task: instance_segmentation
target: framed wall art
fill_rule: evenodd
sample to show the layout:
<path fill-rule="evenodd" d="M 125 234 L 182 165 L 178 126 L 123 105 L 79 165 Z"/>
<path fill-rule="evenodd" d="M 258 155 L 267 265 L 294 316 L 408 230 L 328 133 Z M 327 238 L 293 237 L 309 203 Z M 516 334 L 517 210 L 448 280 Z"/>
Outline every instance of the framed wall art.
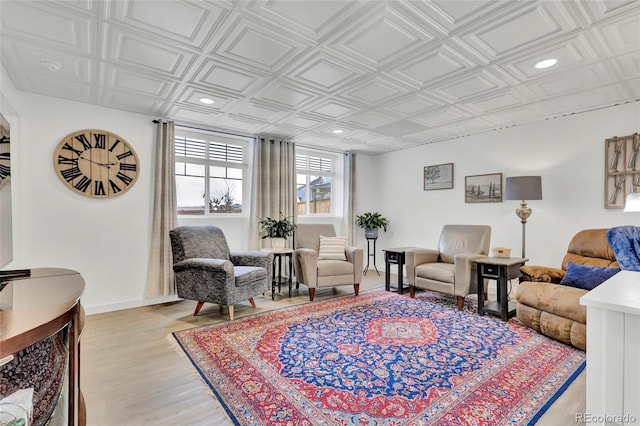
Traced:
<path fill-rule="evenodd" d="M 503 194 L 502 173 L 494 173 L 490 174 L 476 175 L 465 176 L 465 203 L 477 203 L 498 202 L 502 202 Z"/>
<path fill-rule="evenodd" d="M 438 165 L 424 166 L 424 190 L 452 189 L 454 187 L 453 178 L 453 163 L 447 163 Z"/>
<path fill-rule="evenodd" d="M 640 135 L 637 133 L 627 136 L 610 138 L 605 140 L 605 189 L 604 200 L 605 208 L 616 208 L 620 209 L 624 208 L 625 204 L 626 195 L 631 192 L 640 192 Z"/>

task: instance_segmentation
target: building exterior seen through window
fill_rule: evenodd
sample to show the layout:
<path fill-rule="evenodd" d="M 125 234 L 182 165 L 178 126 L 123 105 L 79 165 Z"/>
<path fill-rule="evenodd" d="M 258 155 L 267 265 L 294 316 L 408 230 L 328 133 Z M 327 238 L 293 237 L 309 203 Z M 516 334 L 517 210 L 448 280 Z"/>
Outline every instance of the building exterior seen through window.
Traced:
<path fill-rule="evenodd" d="M 250 138 L 231 138 L 227 135 L 214 132 L 202 133 L 176 133 L 175 144 L 175 171 L 178 215 L 198 215 L 241 214 L 243 210 L 243 196 L 247 167 L 247 149 Z"/>
<path fill-rule="evenodd" d="M 299 216 L 318 214 L 332 214 L 332 183 L 334 175 L 335 163 L 335 157 L 329 154 L 303 151 L 296 151 L 297 212 Z"/>

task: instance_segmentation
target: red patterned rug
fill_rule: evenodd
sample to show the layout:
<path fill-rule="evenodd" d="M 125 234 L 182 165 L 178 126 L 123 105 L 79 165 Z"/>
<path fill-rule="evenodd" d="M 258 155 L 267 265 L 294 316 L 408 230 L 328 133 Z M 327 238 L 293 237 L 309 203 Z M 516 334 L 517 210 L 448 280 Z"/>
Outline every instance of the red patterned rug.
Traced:
<path fill-rule="evenodd" d="M 506 323 L 492 317 L 481 317 L 469 312 L 457 312 L 453 300 L 430 293 L 419 293 L 415 299 L 379 290 L 355 296 L 349 296 L 282 309 L 223 323 L 177 332 L 173 335 L 199 374 L 220 401 L 233 423 L 244 425 L 532 425 L 585 367 L 585 353 L 542 336 L 512 320 Z"/>

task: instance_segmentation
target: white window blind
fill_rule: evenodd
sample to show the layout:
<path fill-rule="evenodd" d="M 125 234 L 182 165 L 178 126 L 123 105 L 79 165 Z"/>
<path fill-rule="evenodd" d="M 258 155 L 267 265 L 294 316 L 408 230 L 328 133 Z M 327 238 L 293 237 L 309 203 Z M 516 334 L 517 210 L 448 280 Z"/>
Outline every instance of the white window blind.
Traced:
<path fill-rule="evenodd" d="M 176 187 L 178 199 L 178 215 L 207 215 L 224 213 L 238 214 L 243 212 L 245 205 L 242 201 L 248 199 L 247 193 L 249 186 L 244 184 L 248 170 L 248 158 L 247 154 L 250 138 L 240 137 L 235 138 L 215 132 L 207 132 L 201 133 L 176 131 L 175 143 L 175 159 Z"/>
<path fill-rule="evenodd" d="M 297 154 L 296 157 L 296 167 L 297 171 L 305 173 L 312 173 L 333 174 L 333 159 L 330 157 L 324 157 L 311 155 Z"/>

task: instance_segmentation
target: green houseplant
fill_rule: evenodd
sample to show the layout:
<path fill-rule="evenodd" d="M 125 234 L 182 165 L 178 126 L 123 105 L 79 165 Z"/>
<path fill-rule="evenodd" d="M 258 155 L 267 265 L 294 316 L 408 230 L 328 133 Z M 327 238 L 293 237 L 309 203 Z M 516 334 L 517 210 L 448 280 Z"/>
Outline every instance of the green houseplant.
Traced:
<path fill-rule="evenodd" d="M 258 223 L 260 227 L 259 234 L 262 239 L 268 238 L 272 240 L 272 247 L 284 247 L 284 240 L 292 235 L 296 225 L 291 221 L 292 216 L 286 217 L 280 211 L 280 218 L 276 219 L 269 217 L 259 219 Z"/>
<path fill-rule="evenodd" d="M 386 232 L 389 223 L 388 219 L 383 216 L 378 212 L 367 212 L 356 216 L 356 225 L 361 228 L 365 229 L 365 237 L 371 239 L 378 237 L 378 229 L 381 228 Z"/>

